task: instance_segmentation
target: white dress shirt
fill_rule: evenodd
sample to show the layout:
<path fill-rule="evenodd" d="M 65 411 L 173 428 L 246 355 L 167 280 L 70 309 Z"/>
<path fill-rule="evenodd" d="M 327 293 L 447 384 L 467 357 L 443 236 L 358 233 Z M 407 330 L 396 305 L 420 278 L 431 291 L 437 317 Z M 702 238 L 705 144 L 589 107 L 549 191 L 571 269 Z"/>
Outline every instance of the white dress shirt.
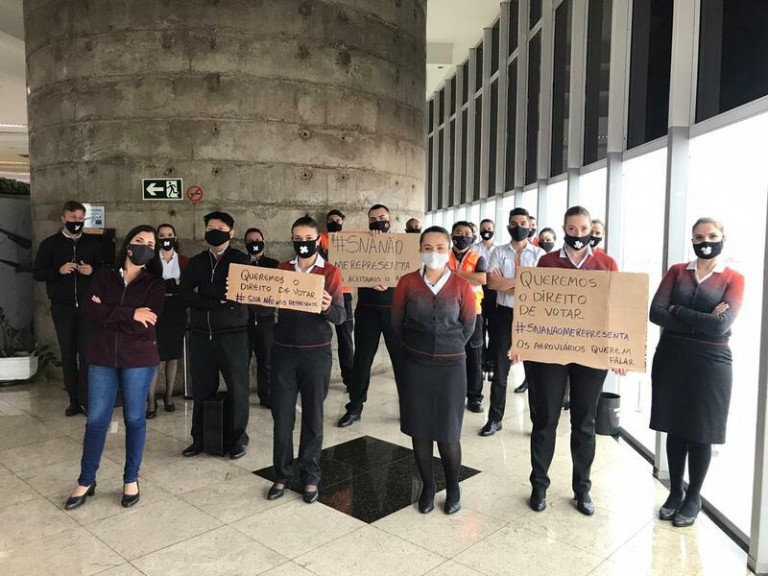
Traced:
<path fill-rule="evenodd" d="M 177 281 L 180 277 L 181 272 L 180 267 L 178 254 L 174 249 L 173 255 L 170 261 L 166 261 L 162 256 L 160 259 L 162 263 L 163 273 L 163 279 L 168 280 L 172 279 Z"/>
<path fill-rule="evenodd" d="M 495 269 L 499 270 L 505 279 L 511 279 L 516 277 L 516 272 L 515 261 L 517 253 L 510 243 L 495 248 L 491 254 L 490 261 L 488 268 L 489 272 Z M 539 259 L 546 254 L 544 250 L 539 247 L 535 246 L 528 241 L 520 253 L 520 267 L 533 267 L 537 266 Z M 497 291 L 497 304 L 505 307 L 514 308 L 514 295 L 501 291 Z"/>

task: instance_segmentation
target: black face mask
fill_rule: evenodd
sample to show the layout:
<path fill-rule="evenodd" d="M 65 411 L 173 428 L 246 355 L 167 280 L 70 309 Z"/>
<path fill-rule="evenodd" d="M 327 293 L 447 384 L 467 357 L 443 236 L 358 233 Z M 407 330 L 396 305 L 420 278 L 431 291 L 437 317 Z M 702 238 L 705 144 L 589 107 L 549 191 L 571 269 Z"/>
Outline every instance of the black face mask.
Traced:
<path fill-rule="evenodd" d="M 155 255 L 155 250 L 147 245 L 141 244 L 129 244 L 127 248 L 129 260 L 136 266 L 143 266 L 151 262 Z"/>
<path fill-rule="evenodd" d="M 253 241 L 251 242 L 247 242 L 246 245 L 247 250 L 250 255 L 256 256 L 262 253 L 265 247 L 265 241 Z"/>
<path fill-rule="evenodd" d="M 303 241 L 293 241 L 294 249 L 298 257 L 305 258 L 310 258 L 316 253 L 317 249 L 317 240 Z"/>
<path fill-rule="evenodd" d="M 591 236 L 590 243 L 591 248 L 596 248 L 601 242 L 603 238 L 601 237 Z"/>
<path fill-rule="evenodd" d="M 494 236 L 494 232 L 492 231 L 482 231 L 481 230 L 480 235 L 483 240 L 487 241 L 491 240 Z"/>
<path fill-rule="evenodd" d="M 382 232 L 388 232 L 390 228 L 390 221 L 377 220 L 369 223 L 369 230 L 374 231 L 378 230 Z"/>
<path fill-rule="evenodd" d="M 520 227 L 522 226 L 512 227 L 508 227 L 508 231 L 513 241 L 519 242 L 529 237 L 530 236 L 528 227 Z"/>
<path fill-rule="evenodd" d="M 230 233 L 225 231 L 217 230 L 210 230 L 205 233 L 205 239 L 208 244 L 214 247 L 217 247 L 222 245 L 230 240 Z"/>
<path fill-rule="evenodd" d="M 697 257 L 703 259 L 711 259 L 720 255 L 723 248 L 723 242 L 722 240 L 718 242 L 704 242 L 696 244 L 693 244 L 694 251 Z"/>
<path fill-rule="evenodd" d="M 454 245 L 457 250 L 462 251 L 468 248 L 474 241 L 474 237 L 458 236 L 454 236 L 452 239 Z"/>
<path fill-rule="evenodd" d="M 590 244 L 592 238 L 591 233 L 581 237 L 565 234 L 564 238 L 564 242 L 571 247 L 576 250 L 580 250 L 586 247 Z"/>
<path fill-rule="evenodd" d="M 540 240 L 539 244 L 539 248 L 540 246 L 544 251 L 548 253 L 552 251 L 554 247 L 554 242 L 541 242 Z"/>
<path fill-rule="evenodd" d="M 65 222 L 64 225 L 68 232 L 73 235 L 77 235 L 81 233 L 83 229 L 84 222 Z"/>
<path fill-rule="evenodd" d="M 419 228 L 406 228 L 406 233 L 421 233 L 421 229 Z"/>
<path fill-rule="evenodd" d="M 535 235 L 536 231 L 536 229 L 537 228 L 533 227 L 531 228 L 530 228 L 528 233 L 528 237 L 531 238 Z"/>
<path fill-rule="evenodd" d="M 160 239 L 160 244 L 162 249 L 166 251 L 170 251 L 174 249 L 176 244 L 176 242 L 174 238 L 168 238 L 164 239 Z"/>
<path fill-rule="evenodd" d="M 329 221 L 331 222 L 327 222 L 327 231 L 330 232 L 338 232 L 342 231 L 342 224 L 334 221 Z"/>

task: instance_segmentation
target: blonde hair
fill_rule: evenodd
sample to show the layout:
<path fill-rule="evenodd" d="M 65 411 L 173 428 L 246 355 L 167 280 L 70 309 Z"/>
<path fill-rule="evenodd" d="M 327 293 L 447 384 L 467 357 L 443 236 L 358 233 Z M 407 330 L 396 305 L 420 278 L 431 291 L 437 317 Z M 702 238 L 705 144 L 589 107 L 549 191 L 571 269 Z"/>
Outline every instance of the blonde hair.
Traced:
<path fill-rule="evenodd" d="M 710 224 L 714 226 L 724 235 L 724 227 L 721 222 L 710 217 L 701 217 L 693 224 L 692 229 L 692 234 L 699 225 L 706 224 Z"/>

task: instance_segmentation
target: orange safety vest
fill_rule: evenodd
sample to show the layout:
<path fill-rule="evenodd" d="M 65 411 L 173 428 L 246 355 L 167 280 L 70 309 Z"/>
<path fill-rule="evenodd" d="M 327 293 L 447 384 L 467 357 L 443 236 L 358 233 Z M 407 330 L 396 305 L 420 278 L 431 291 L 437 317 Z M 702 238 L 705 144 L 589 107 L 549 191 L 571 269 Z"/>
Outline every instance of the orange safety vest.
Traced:
<path fill-rule="evenodd" d="M 451 250 L 448 264 L 448 268 L 453 271 L 459 270 L 466 273 L 474 273 L 478 262 L 481 256 L 480 252 L 472 251 L 467 252 L 461 262 L 458 261 L 453 250 Z M 475 293 L 476 299 L 476 314 L 482 314 L 482 303 L 484 295 L 482 286 L 473 284 L 472 287 Z"/>
<path fill-rule="evenodd" d="M 328 232 L 321 232 L 320 235 L 320 248 L 325 252 L 326 256 L 328 255 L 329 243 L 329 237 Z M 351 287 L 346 286 L 342 286 L 342 292 L 351 294 L 353 290 Z"/>

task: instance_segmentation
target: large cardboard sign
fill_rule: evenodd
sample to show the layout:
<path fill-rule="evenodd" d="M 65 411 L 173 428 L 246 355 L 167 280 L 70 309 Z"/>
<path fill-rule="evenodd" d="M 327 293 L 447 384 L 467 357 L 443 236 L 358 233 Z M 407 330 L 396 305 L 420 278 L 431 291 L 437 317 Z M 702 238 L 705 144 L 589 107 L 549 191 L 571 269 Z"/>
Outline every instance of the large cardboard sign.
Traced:
<path fill-rule="evenodd" d="M 339 268 L 342 274 L 344 285 L 352 287 L 370 287 L 378 285 L 394 287 L 403 275 L 420 269 L 421 263 L 419 252 L 419 234 L 389 233 L 373 235 L 368 232 L 342 232 L 329 234 L 329 261 Z"/>
<path fill-rule="evenodd" d="M 517 277 L 512 335 L 513 353 L 526 360 L 563 364 L 574 363 L 601 369 L 624 369 L 643 372 L 646 366 L 646 346 L 649 280 L 647 274 L 599 271 L 586 271 L 552 268 L 521 268 Z"/>
<path fill-rule="evenodd" d="M 322 313 L 322 298 L 324 287 L 324 276 L 316 274 L 303 273 L 235 264 L 229 264 L 227 300 L 245 304 L 268 306 L 314 313 Z"/>

